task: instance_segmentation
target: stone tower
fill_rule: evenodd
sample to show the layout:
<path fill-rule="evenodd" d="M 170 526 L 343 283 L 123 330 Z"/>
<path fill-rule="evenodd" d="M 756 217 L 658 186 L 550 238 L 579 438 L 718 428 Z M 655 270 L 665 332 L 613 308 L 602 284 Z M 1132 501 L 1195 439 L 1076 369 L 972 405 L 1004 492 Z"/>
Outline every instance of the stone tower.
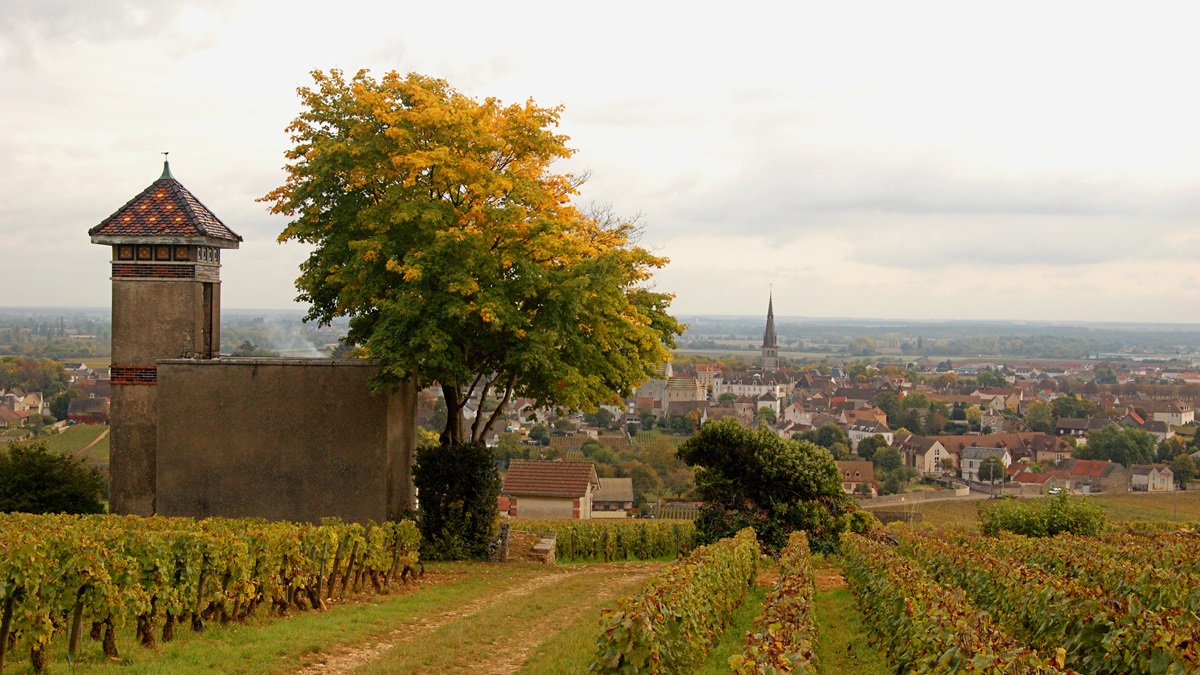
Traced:
<path fill-rule="evenodd" d="M 161 177 L 89 232 L 92 242 L 112 248 L 112 305 L 110 510 L 114 513 L 148 515 L 155 513 L 157 430 L 157 362 L 161 359 L 213 359 L 219 352 L 220 303 L 220 249 L 237 249 L 242 238 L 229 229 L 172 176 L 166 160 Z"/>
<path fill-rule="evenodd" d="M 779 365 L 777 337 L 773 313 L 773 297 L 769 297 L 768 311 L 762 347 L 762 368 L 764 372 L 774 372 L 778 370 Z"/>

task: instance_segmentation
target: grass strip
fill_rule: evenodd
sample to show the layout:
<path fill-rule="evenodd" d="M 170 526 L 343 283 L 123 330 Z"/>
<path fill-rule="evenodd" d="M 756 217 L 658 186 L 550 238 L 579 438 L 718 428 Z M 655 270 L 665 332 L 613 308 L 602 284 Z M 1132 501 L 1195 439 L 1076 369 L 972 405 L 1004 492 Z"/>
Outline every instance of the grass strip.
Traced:
<path fill-rule="evenodd" d="M 766 587 L 756 586 L 750 589 L 743 602 L 733 614 L 731 623 L 723 636 L 709 653 L 704 663 L 697 672 L 701 675 L 727 675 L 731 672 L 727 662 L 731 656 L 742 653 L 745 643 L 745 634 L 753 629 L 755 620 L 761 612 L 767 591 Z"/>
<path fill-rule="evenodd" d="M 529 585 L 528 592 L 455 619 L 420 637 L 385 651 L 372 661 L 354 672 L 363 674 L 425 672 L 481 673 L 514 672 L 529 660 L 543 643 L 563 630 L 585 625 L 587 632 L 574 632 L 576 641 L 556 644 L 558 655 L 554 657 L 560 672 L 579 673 L 586 671 L 595 654 L 599 609 L 634 590 L 645 581 L 658 566 L 632 565 L 613 565 L 572 570 L 550 567 L 537 585 Z M 552 659 L 548 649 L 540 659 Z M 526 668 L 530 672 L 553 672 Z"/>

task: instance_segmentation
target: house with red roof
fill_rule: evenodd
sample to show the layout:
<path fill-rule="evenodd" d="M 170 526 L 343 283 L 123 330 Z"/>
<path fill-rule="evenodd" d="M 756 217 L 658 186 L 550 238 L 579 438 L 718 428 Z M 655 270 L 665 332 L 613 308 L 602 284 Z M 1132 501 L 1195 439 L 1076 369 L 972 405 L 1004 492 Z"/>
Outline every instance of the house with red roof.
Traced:
<path fill-rule="evenodd" d="M 545 518 L 588 519 L 592 518 L 592 503 L 594 494 L 601 486 L 592 462 L 567 461 L 511 460 L 500 495 L 509 499 L 509 516 L 515 518 Z"/>
<path fill-rule="evenodd" d="M 1073 490 L 1087 492 L 1107 492 L 1122 493 L 1129 492 L 1132 484 L 1132 475 L 1129 469 L 1118 463 L 1109 461 L 1076 459 L 1072 458 L 1060 462 L 1055 466 L 1055 471 L 1065 471 L 1069 477 L 1069 487 Z"/>

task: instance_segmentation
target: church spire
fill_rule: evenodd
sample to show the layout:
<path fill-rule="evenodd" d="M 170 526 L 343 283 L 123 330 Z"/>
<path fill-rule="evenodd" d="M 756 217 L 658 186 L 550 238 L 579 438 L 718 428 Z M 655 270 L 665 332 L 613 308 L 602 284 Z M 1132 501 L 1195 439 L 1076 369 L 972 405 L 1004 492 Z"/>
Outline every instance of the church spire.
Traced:
<path fill-rule="evenodd" d="M 769 296 L 768 312 L 762 347 L 762 367 L 764 372 L 770 372 L 777 371 L 779 363 L 778 356 L 778 345 L 773 310 L 773 292 Z"/>
<path fill-rule="evenodd" d="M 773 293 L 769 298 L 768 312 L 762 347 L 777 347 L 777 336 L 775 326 L 773 310 Z"/>

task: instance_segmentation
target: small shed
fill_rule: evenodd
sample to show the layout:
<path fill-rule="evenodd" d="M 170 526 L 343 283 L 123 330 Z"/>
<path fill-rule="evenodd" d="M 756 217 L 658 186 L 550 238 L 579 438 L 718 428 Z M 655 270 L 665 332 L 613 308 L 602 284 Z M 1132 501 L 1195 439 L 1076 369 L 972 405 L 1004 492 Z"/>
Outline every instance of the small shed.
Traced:
<path fill-rule="evenodd" d="M 593 494 L 601 486 L 592 462 L 525 460 L 511 460 L 500 495 L 509 497 L 509 515 L 514 518 L 554 518 L 587 519 L 592 517 Z"/>
<path fill-rule="evenodd" d="M 105 398 L 77 398 L 69 401 L 68 418 L 72 423 L 98 425 L 107 423 L 109 414 L 109 401 Z"/>
<path fill-rule="evenodd" d="M 621 478 L 607 477 L 600 480 L 600 486 L 593 495 L 592 502 L 592 518 L 626 518 L 633 507 L 633 492 L 632 479 L 628 477 Z"/>

